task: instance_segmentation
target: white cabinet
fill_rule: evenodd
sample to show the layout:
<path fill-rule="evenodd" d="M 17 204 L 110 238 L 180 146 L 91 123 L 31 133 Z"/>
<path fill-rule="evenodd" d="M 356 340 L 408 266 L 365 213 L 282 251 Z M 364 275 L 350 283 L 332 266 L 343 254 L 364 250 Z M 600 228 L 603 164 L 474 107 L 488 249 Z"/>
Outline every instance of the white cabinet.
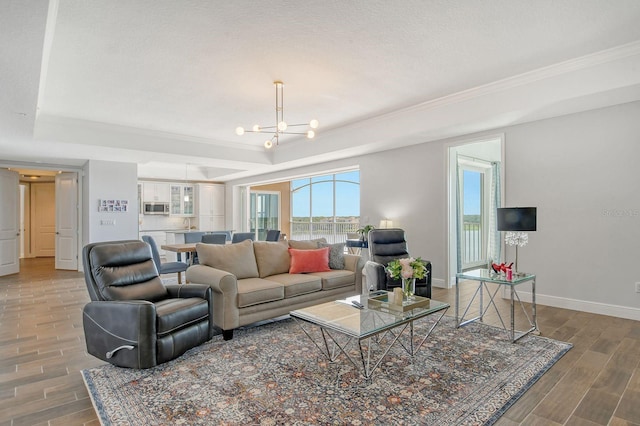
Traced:
<path fill-rule="evenodd" d="M 194 186 L 185 184 L 170 184 L 170 191 L 171 198 L 170 205 L 170 215 L 190 217 L 194 216 L 194 208 L 195 204 L 194 195 Z"/>
<path fill-rule="evenodd" d="M 220 231 L 225 229 L 225 189 L 224 185 L 218 184 L 197 184 L 196 213 L 198 220 L 198 226 L 200 231 Z"/>
<path fill-rule="evenodd" d="M 143 193 L 143 202 L 170 202 L 170 187 L 169 183 L 155 182 L 143 182 L 142 195 Z"/>
<path fill-rule="evenodd" d="M 219 216 L 224 216 L 225 212 L 224 198 L 225 194 L 225 189 L 224 185 L 218 184 L 198 184 L 197 210 L 198 215 Z"/>
<path fill-rule="evenodd" d="M 207 232 L 212 231 L 221 231 L 225 230 L 225 220 L 224 216 L 198 216 L 198 221 L 199 219 L 198 226 L 199 230 Z"/>

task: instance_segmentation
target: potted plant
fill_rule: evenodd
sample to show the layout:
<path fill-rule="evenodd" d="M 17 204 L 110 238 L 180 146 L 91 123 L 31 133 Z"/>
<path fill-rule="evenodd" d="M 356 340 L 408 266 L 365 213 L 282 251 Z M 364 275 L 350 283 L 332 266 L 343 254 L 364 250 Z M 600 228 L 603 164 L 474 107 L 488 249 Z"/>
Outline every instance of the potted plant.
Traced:
<path fill-rule="evenodd" d="M 369 224 L 365 225 L 356 231 L 358 233 L 361 235 L 361 240 L 366 241 L 369 231 L 375 229 L 375 226 Z"/>

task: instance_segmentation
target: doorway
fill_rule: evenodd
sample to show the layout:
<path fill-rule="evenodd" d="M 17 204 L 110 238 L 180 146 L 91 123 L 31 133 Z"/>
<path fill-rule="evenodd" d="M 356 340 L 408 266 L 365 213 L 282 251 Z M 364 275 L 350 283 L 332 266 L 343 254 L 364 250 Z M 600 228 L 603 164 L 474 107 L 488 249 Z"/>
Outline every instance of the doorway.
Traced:
<path fill-rule="evenodd" d="M 51 258 L 56 269 L 79 270 L 78 258 L 80 235 L 78 224 L 80 215 L 79 190 L 79 174 L 75 171 L 32 169 L 23 166 L 4 169 L 7 174 L 16 176 L 14 187 L 3 189 L 2 199 L 14 192 L 18 194 L 17 207 L 16 230 L 17 240 L 16 259 L 43 258 Z M 8 255 L 7 246 L 3 244 L 1 256 Z M 15 263 L 21 265 L 26 263 L 21 261 Z"/>
<path fill-rule="evenodd" d="M 280 230 L 280 192 L 272 191 L 251 191 L 250 198 L 250 232 L 255 233 L 255 240 L 265 240 L 266 236 L 267 230 Z"/>
<path fill-rule="evenodd" d="M 496 209 L 502 205 L 504 163 L 503 142 L 503 135 L 497 135 L 448 147 L 448 256 L 447 265 L 448 287 L 455 285 L 456 272 L 485 267 L 489 261 L 500 261 L 502 246 L 496 224 Z"/>

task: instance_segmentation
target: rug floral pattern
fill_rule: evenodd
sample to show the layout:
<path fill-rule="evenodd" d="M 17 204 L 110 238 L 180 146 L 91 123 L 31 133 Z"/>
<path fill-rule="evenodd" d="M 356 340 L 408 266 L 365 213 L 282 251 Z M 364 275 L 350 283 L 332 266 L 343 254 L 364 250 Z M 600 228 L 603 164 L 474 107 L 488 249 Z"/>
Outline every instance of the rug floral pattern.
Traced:
<path fill-rule="evenodd" d="M 472 324 L 456 330 L 453 318 L 445 317 L 412 361 L 401 346 L 394 346 L 368 383 L 343 355 L 334 363 L 328 362 L 294 321 L 290 319 L 236 331 L 233 340 L 225 342 L 220 336 L 173 361 L 148 370 L 130 370 L 107 365 L 82 372 L 97 412 L 103 424 L 132 425 L 206 424 L 227 425 L 299 425 L 322 424 L 375 425 L 403 424 L 446 425 L 489 425 L 495 422 L 506 409 L 570 348 L 570 344 L 535 336 L 527 336 L 515 344 L 510 343 L 504 330 L 480 324 Z M 433 318 L 416 322 L 416 333 L 424 333 Z"/>

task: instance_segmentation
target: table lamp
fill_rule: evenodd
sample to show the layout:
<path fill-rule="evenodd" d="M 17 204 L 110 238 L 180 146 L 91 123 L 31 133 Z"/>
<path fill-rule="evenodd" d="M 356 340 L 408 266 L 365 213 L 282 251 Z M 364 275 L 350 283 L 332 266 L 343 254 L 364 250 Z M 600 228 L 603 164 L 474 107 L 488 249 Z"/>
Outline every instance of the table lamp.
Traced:
<path fill-rule="evenodd" d="M 514 207 L 510 208 L 497 208 L 497 231 L 506 231 L 505 244 L 516 247 L 515 264 L 514 273 L 518 274 L 518 247 L 524 247 L 528 242 L 528 235 L 527 231 L 536 231 L 537 225 L 537 207 Z"/>

